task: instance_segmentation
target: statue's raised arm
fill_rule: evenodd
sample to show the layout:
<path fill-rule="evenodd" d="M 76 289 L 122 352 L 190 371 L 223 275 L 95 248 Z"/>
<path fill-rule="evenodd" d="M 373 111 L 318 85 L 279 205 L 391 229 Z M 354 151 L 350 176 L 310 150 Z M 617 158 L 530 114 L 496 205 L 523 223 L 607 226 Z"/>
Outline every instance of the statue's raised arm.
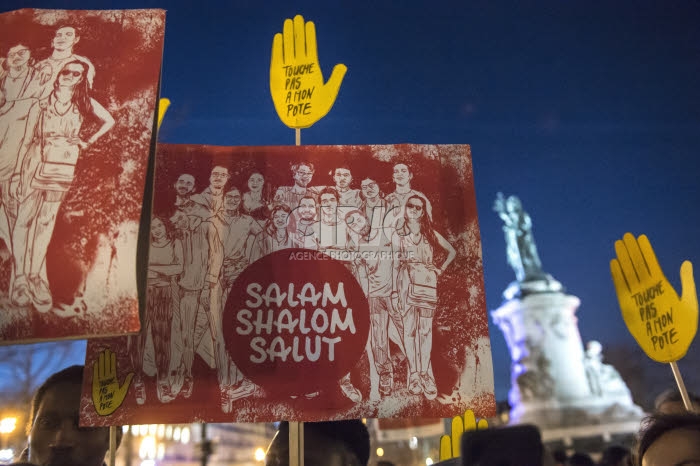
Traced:
<path fill-rule="evenodd" d="M 504 222 L 507 228 L 511 225 L 512 221 L 507 211 L 506 200 L 502 193 L 498 191 L 496 200 L 494 201 L 493 210 L 498 213 L 501 218 Z"/>

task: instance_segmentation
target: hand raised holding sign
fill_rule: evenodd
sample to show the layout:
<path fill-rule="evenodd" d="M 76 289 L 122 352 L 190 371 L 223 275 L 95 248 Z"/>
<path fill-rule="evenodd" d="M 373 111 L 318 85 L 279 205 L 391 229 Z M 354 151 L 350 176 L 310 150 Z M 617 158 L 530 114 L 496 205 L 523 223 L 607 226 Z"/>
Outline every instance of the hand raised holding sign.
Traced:
<path fill-rule="evenodd" d="M 117 376 L 116 359 L 116 355 L 107 348 L 99 354 L 98 362 L 93 363 L 92 394 L 93 403 L 98 415 L 105 416 L 112 414 L 123 402 L 134 374 L 130 372 L 126 377 L 122 386 L 120 386 Z"/>
<path fill-rule="evenodd" d="M 282 33 L 275 34 L 273 41 L 270 72 L 270 88 L 275 108 L 283 123 L 292 128 L 308 128 L 328 113 L 334 103 L 347 68 L 344 64 L 338 64 L 334 67 L 330 79 L 324 83 L 321 69 L 318 60 L 315 26 L 313 22 L 305 22 L 301 14 L 292 19 L 285 19 Z"/>
<path fill-rule="evenodd" d="M 692 268 L 692 264 L 688 261 L 683 262 L 680 269 L 682 290 L 682 297 L 678 295 L 662 272 L 648 238 L 642 234 L 636 240 L 631 233 L 626 233 L 622 240 L 615 241 L 616 259 L 611 260 L 610 265 L 612 275 L 623 317 L 630 332 L 648 356 L 658 362 L 667 363 L 676 361 L 685 355 L 697 331 L 698 319 L 698 304 Z"/>

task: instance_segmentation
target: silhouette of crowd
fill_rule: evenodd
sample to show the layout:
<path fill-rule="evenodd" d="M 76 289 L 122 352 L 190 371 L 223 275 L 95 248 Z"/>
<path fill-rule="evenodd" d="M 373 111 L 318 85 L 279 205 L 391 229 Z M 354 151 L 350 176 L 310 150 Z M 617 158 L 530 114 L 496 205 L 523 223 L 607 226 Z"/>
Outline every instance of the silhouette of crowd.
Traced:
<path fill-rule="evenodd" d="M 462 439 L 462 456 L 438 464 L 442 465 L 485 466 L 671 466 L 700 466 L 700 415 L 693 410 L 700 405 L 700 398 L 690 393 L 691 410 L 687 409 L 679 390 L 670 389 L 657 397 L 653 412 L 642 422 L 633 448 L 611 444 L 594 456 L 584 452 L 550 451 L 542 442 L 535 426 L 496 427 L 471 433 L 465 433 Z M 28 442 L 15 465 L 28 464 L 39 466 L 102 466 L 109 449 L 109 427 L 92 428 L 79 426 L 80 400 L 84 366 L 71 366 L 52 375 L 38 388 L 32 398 L 27 429 Z M 304 466 L 367 466 L 371 463 L 370 436 L 365 423 L 360 420 L 303 423 Z M 282 422 L 268 449 L 265 460 L 266 466 L 284 466 L 289 464 L 290 444 L 290 423 Z M 389 457 L 372 463 L 378 466 L 394 466 Z M 121 440 L 122 429 L 118 427 L 116 442 L 117 448 Z"/>

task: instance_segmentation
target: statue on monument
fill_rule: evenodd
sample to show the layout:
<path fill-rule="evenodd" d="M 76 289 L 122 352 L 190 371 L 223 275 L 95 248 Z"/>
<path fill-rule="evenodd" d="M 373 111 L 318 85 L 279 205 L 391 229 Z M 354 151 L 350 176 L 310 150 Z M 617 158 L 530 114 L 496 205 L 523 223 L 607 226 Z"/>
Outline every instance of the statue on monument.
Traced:
<path fill-rule="evenodd" d="M 542 269 L 542 265 L 537 250 L 532 232 L 532 222 L 530 217 L 523 209 L 520 199 L 516 196 L 511 195 L 506 199 L 503 194 L 499 192 L 493 208 L 499 215 L 504 222 L 503 228 L 507 245 L 507 257 L 509 265 L 513 268 L 518 282 L 523 282 L 546 279 L 546 275 Z"/>
<path fill-rule="evenodd" d="M 617 370 L 612 366 L 603 362 L 602 344 L 592 340 L 584 350 L 575 313 L 581 301 L 575 296 L 567 294 L 563 286 L 551 275 L 544 272 L 533 237 L 531 217 L 523 209 L 520 199 L 513 195 L 506 197 L 499 192 L 492 208 L 504 222 L 503 229 L 506 241 L 508 262 L 516 274 L 516 281 L 511 282 L 503 293 L 504 301 L 492 314 L 494 321 L 503 331 L 511 356 L 510 423 L 535 423 L 542 429 L 557 429 L 568 427 L 614 424 L 630 421 L 637 424 L 644 414 L 634 403 L 629 390 Z"/>
<path fill-rule="evenodd" d="M 624 381 L 617 370 L 613 366 L 603 363 L 602 345 L 598 341 L 592 340 L 586 346 L 584 365 L 587 377 L 592 394 L 600 397 L 621 396 L 629 399 L 629 403 L 632 403 L 630 392 Z"/>

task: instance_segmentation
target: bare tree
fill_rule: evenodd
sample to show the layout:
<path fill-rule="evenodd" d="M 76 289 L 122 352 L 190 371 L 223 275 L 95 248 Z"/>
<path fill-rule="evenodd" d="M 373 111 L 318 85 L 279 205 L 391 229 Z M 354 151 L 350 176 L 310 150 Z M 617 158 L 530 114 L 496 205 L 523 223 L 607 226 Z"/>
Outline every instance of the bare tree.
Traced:
<path fill-rule="evenodd" d="M 11 403 L 17 408 L 21 406 L 28 407 L 35 390 L 49 375 L 70 365 L 84 363 L 85 351 L 85 341 L 60 341 L 55 342 L 21 345 L 0 346 L 0 397 L 2 404 Z"/>
<path fill-rule="evenodd" d="M 664 390 L 676 386 L 674 378 L 669 364 L 657 363 L 646 356 L 639 346 L 633 345 L 624 345 L 611 343 L 604 348 L 605 362 L 612 365 L 618 370 L 630 389 L 635 402 L 648 412 L 653 410 L 655 398 Z M 700 394 L 700 373 L 698 369 L 700 365 L 700 343 L 696 340 L 691 346 L 685 357 L 678 362 L 679 367 L 686 386 L 689 391 Z"/>

